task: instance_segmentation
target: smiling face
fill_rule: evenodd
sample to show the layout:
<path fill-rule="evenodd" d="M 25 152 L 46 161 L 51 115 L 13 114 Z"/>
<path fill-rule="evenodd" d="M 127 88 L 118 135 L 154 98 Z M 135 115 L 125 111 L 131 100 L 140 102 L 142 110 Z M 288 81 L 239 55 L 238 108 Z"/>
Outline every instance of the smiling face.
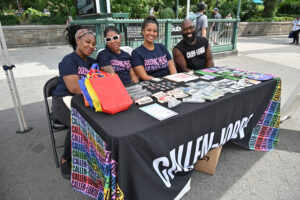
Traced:
<path fill-rule="evenodd" d="M 106 35 L 105 34 L 105 38 L 110 38 L 110 41 L 106 42 L 107 47 L 113 52 L 116 53 L 120 53 L 121 40 L 121 36 L 117 33 L 114 31 L 108 31 Z M 117 37 L 118 36 L 120 37 Z"/>
<path fill-rule="evenodd" d="M 76 39 L 77 46 L 76 51 L 79 56 L 83 58 L 84 58 L 91 55 L 95 50 L 96 46 L 96 43 L 95 36 L 91 34 L 84 34 L 83 36 Z"/>
<path fill-rule="evenodd" d="M 181 24 L 182 34 L 182 35 L 185 41 L 190 44 L 194 43 L 196 40 L 196 35 L 194 23 L 190 20 L 186 20 Z"/>
<path fill-rule="evenodd" d="M 157 37 L 158 36 L 157 25 L 154 23 L 148 23 L 142 31 L 142 33 L 144 37 L 144 42 L 151 43 L 153 43 Z"/>

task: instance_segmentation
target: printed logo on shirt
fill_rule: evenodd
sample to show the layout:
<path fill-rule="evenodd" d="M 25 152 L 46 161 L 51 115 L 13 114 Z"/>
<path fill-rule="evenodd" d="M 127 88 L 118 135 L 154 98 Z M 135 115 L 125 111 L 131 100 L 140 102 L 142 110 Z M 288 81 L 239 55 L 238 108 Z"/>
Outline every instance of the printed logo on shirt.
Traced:
<path fill-rule="evenodd" d="M 80 66 L 78 67 L 78 71 L 79 79 L 80 79 L 85 76 L 89 73 L 89 69 L 85 68 L 87 67 Z"/>
<path fill-rule="evenodd" d="M 196 56 L 198 56 L 204 53 L 205 53 L 205 49 L 206 48 L 202 47 L 200 48 L 199 48 L 195 50 L 187 52 L 186 57 L 188 58 L 192 58 Z"/>
<path fill-rule="evenodd" d="M 128 70 L 126 71 L 130 70 L 131 66 L 130 61 L 128 60 L 121 61 L 119 60 L 111 60 L 111 64 L 113 67 L 115 71 L 123 71 Z"/>
<path fill-rule="evenodd" d="M 147 71 L 154 71 L 160 69 L 162 69 L 168 67 L 168 61 L 166 57 L 166 55 L 164 55 L 164 56 L 156 58 L 150 59 L 145 59 L 144 64 L 146 72 Z"/>

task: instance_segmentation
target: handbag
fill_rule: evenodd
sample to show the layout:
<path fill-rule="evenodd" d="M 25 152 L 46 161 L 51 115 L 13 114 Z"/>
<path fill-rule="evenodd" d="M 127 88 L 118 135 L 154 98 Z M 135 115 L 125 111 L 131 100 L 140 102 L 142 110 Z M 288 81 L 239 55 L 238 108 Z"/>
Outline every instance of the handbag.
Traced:
<path fill-rule="evenodd" d="M 78 80 L 80 88 L 81 88 L 81 91 L 83 95 L 85 103 L 86 108 L 87 107 L 89 106 L 93 108 L 94 107 L 93 104 L 92 99 L 87 90 L 85 85 L 86 77 L 82 77 L 84 78 Z"/>
<path fill-rule="evenodd" d="M 112 75 L 98 70 L 94 70 L 92 69 L 89 74 L 90 78 L 87 79 L 90 83 L 101 104 L 102 111 L 106 113 L 113 114 L 126 110 L 131 106 L 133 102 L 122 82 L 117 74 Z M 101 73 L 101 76 L 98 75 Z M 94 104 L 94 100 L 93 98 L 93 102 Z M 96 108 L 95 103 L 94 106 Z"/>
<path fill-rule="evenodd" d="M 86 86 L 85 85 L 86 77 L 83 77 L 83 78 L 79 80 L 79 85 L 81 89 L 83 96 L 85 104 L 86 107 L 91 106 L 89 107 L 94 108 L 93 103 L 93 101 L 87 90 Z M 98 65 L 98 63 L 94 63 L 91 67 L 91 69 L 98 69 L 98 70 L 100 69 Z M 90 92 L 93 93 L 93 91 Z"/>
<path fill-rule="evenodd" d="M 91 97 L 93 104 L 94 107 L 96 112 L 101 112 L 103 111 L 102 108 L 99 98 L 90 82 L 90 79 L 94 79 L 92 78 L 87 76 L 87 78 L 85 80 L 85 86 L 88 92 L 90 97 Z"/>
<path fill-rule="evenodd" d="M 288 36 L 288 38 L 293 38 L 293 32 L 291 31 Z"/>

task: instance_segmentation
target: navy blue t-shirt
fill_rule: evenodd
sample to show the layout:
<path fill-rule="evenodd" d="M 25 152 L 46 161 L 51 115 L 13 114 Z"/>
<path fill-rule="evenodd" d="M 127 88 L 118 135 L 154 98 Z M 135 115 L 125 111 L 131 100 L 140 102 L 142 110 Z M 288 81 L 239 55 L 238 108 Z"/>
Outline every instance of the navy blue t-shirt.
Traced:
<path fill-rule="evenodd" d="M 51 95 L 56 96 L 65 96 L 72 95 L 74 94 L 70 93 L 65 84 L 63 78 L 63 76 L 72 75 L 78 75 L 80 79 L 88 74 L 90 69 L 93 63 L 96 63 L 96 60 L 92 58 L 88 57 L 86 62 L 80 56 L 75 53 L 77 52 L 73 52 L 65 56 L 59 64 L 59 73 L 60 75 L 59 82 L 56 88 Z"/>
<path fill-rule="evenodd" d="M 100 52 L 97 57 L 97 61 L 100 67 L 111 65 L 116 73 L 117 73 L 124 85 L 130 84 L 131 83 L 130 72 L 131 66 L 130 59 L 131 61 L 131 56 L 126 52 L 122 50 L 120 54 L 115 53 L 110 51 L 109 48 L 106 48 Z"/>
<path fill-rule="evenodd" d="M 142 45 L 132 51 L 132 66 L 135 67 L 141 65 L 143 65 L 148 75 L 155 77 L 161 77 L 165 76 L 169 74 L 169 65 L 168 61 L 172 59 L 171 55 L 170 54 L 163 44 L 156 44 L 155 42 L 154 46 L 154 50 L 149 50 L 147 49 Z"/>

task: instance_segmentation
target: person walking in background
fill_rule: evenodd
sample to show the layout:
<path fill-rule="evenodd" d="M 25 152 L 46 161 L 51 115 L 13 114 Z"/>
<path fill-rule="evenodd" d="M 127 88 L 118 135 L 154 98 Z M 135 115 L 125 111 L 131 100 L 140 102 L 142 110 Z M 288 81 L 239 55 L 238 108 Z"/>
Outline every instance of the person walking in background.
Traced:
<path fill-rule="evenodd" d="M 195 70 L 212 67 L 214 66 L 214 63 L 210 45 L 207 38 L 201 37 L 196 35 L 194 23 L 190 19 L 185 19 L 181 25 L 181 30 L 183 38 L 173 49 L 173 56 L 178 72 L 188 72 L 191 70 Z"/>
<path fill-rule="evenodd" d="M 201 2 L 197 4 L 196 22 L 196 32 L 197 36 L 204 37 L 208 36 L 207 35 L 208 20 L 206 15 L 204 13 L 205 8 L 205 4 L 202 2 Z"/>
<path fill-rule="evenodd" d="M 225 34 L 227 38 L 229 35 L 231 34 L 229 34 L 232 26 L 232 23 L 231 22 L 227 22 L 226 25 L 226 34 Z M 232 19 L 231 13 L 229 12 L 227 16 L 226 15 L 225 19 Z"/>
<path fill-rule="evenodd" d="M 300 24 L 300 14 L 291 24 L 293 25 L 292 30 L 293 38 L 293 42 L 290 44 L 294 44 L 298 45 L 299 44 L 299 40 Z"/>
<path fill-rule="evenodd" d="M 177 73 L 174 63 L 173 63 L 171 55 L 163 44 L 154 43 L 158 36 L 158 29 L 159 25 L 155 17 L 151 16 L 147 16 L 142 25 L 142 33 L 144 40 L 142 45 L 133 50 L 132 55 L 132 65 L 136 73 L 141 80 L 150 80 L 156 77 L 162 77 L 171 74 Z"/>
<path fill-rule="evenodd" d="M 117 73 L 119 77 L 124 85 L 127 85 L 133 82 L 136 83 L 138 82 L 138 79 L 132 67 L 131 66 L 131 56 L 126 52 L 120 49 L 121 43 L 121 35 L 119 30 L 114 26 L 109 26 L 105 28 L 104 33 L 106 47 L 104 50 L 100 51 L 97 57 L 97 61 L 99 65 L 102 70 L 111 74 Z"/>
<path fill-rule="evenodd" d="M 217 40 L 218 35 L 220 27 L 220 23 L 218 22 L 213 22 L 210 29 L 210 32 L 212 36 L 212 45 L 218 45 Z M 222 17 L 220 13 L 219 14 L 219 10 L 218 8 L 214 8 L 213 13 L 213 19 L 221 19 Z"/>
<path fill-rule="evenodd" d="M 66 21 L 66 25 L 69 26 L 70 26 L 70 21 L 74 20 L 73 19 L 72 16 L 68 16 L 67 20 Z"/>

